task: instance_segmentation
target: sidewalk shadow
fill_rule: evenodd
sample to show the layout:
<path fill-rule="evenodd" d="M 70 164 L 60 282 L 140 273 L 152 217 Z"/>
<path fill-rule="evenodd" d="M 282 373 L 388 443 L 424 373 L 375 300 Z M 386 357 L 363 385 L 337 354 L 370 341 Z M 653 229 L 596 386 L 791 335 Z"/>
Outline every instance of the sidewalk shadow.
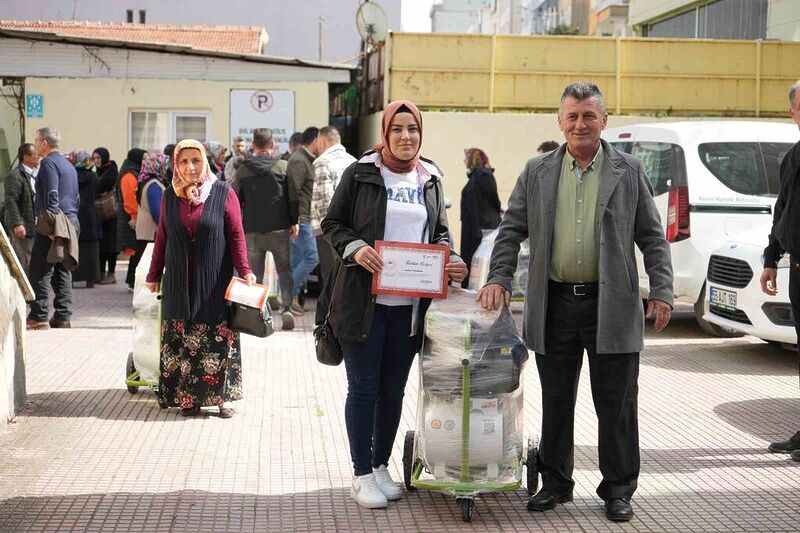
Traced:
<path fill-rule="evenodd" d="M 161 421 L 170 421 L 181 422 L 189 419 L 181 416 L 178 408 L 166 409 L 159 408 L 155 394 L 147 388 L 140 388 L 136 394 L 131 394 L 124 388 L 118 389 L 103 389 L 60 391 L 53 391 L 28 395 L 28 404 L 20 416 L 33 417 L 94 418 L 106 420 L 151 421 L 157 418 Z M 205 409 L 199 418 L 216 416 L 215 408 L 210 408 L 207 414 Z"/>
<path fill-rule="evenodd" d="M 659 344 L 647 346 L 641 355 L 641 365 L 691 373 L 782 376 L 798 375 L 798 366 L 797 353 L 767 344 L 752 344 L 720 339 L 718 344 L 694 343 Z"/>
<path fill-rule="evenodd" d="M 716 406 L 713 411 L 724 421 L 738 429 L 765 441 L 785 440 L 800 429 L 800 398 L 765 398 L 763 399 L 747 400 L 724 403 Z"/>
<path fill-rule="evenodd" d="M 703 470 L 724 469 L 722 468 L 753 469 L 774 468 L 779 465 L 789 468 L 800 468 L 800 463 L 789 461 L 787 455 L 778 455 L 767 452 L 766 443 L 763 447 L 747 448 L 732 448 L 728 447 L 702 448 L 648 449 L 641 449 L 641 471 L 646 474 L 691 473 Z M 597 446 L 575 446 L 575 469 L 581 471 L 599 471 Z"/>
<path fill-rule="evenodd" d="M 673 311 L 671 319 L 666 329 L 661 332 L 656 333 L 653 328 L 654 321 L 648 319 L 645 322 L 645 338 L 650 339 L 670 338 L 681 339 L 707 339 L 712 338 L 709 334 L 703 331 L 697 323 L 693 309 L 690 311 L 680 308 Z"/>
<path fill-rule="evenodd" d="M 477 498 L 472 523 L 462 523 L 458 506 L 452 497 L 425 491 L 410 493 L 384 510 L 370 510 L 358 507 L 349 497 L 349 489 L 339 488 L 275 495 L 220 493 L 191 490 L 162 493 L 113 492 L 62 496 L 16 497 L 0 502 L 0 531 L 123 531 L 130 532 L 169 531 L 175 533 L 189 532 L 322 531 L 521 531 L 585 531 L 589 530 L 683 532 L 689 529 L 708 531 L 791 531 L 796 529 L 796 495 L 789 491 L 749 490 L 697 490 L 689 487 L 651 496 L 637 496 L 633 504 L 637 514 L 630 523 L 612 524 L 605 518 L 601 502 L 593 495 L 575 493 L 576 499 L 547 513 L 531 513 L 525 510 L 526 493 L 522 490 L 501 494 L 487 494 Z"/>

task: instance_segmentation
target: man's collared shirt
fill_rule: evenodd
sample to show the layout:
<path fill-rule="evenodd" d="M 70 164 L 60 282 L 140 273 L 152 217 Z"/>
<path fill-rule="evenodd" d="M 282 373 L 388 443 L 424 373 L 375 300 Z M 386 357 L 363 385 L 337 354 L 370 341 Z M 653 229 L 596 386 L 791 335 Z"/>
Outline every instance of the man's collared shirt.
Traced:
<path fill-rule="evenodd" d="M 29 178 L 32 190 L 36 191 L 35 190 L 35 178 L 38 173 L 39 167 L 33 168 L 27 166 L 27 165 L 20 163 L 23 170 L 27 175 L 28 179 Z"/>
<path fill-rule="evenodd" d="M 572 283 L 590 283 L 598 281 L 599 227 L 596 218 L 599 186 L 604 156 L 601 144 L 594 158 L 586 170 L 582 170 L 573 156 L 566 150 L 564 155 L 558 187 L 552 248 L 551 267 L 551 278 L 557 281 Z"/>

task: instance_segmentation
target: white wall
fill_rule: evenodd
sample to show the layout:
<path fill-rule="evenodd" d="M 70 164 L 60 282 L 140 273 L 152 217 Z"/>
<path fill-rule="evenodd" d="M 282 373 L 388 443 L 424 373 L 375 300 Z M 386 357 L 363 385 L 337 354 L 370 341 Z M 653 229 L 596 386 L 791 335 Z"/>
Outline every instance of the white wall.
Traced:
<path fill-rule="evenodd" d="M 46 126 L 55 127 L 61 131 L 63 151 L 84 149 L 90 151 L 99 146 L 104 146 L 110 150 L 113 159 L 121 164 L 129 148 L 129 110 L 191 110 L 207 113 L 210 124 L 210 140 L 218 140 L 227 146 L 230 135 L 230 89 L 289 89 L 295 92 L 295 128 L 301 131 L 310 125 L 320 126 L 328 123 L 328 85 L 324 82 L 286 83 L 278 82 L 260 83 L 185 80 L 121 79 L 26 78 L 26 90 L 27 94 L 41 94 L 44 98 L 44 117 L 26 119 L 26 137 L 32 139 L 37 129 Z"/>
<path fill-rule="evenodd" d="M 11 273 L 5 252 L 0 250 L 0 275 L 0 308 L 0 429 L 24 406 L 26 400 L 25 377 L 25 329 L 26 305 L 18 283 Z M 0 247 L 11 247 L 5 233 L 0 227 Z"/>
<path fill-rule="evenodd" d="M 769 4 L 767 26 L 767 31 L 766 35 L 767 39 L 773 39 L 795 41 L 800 41 L 800 2 L 796 0 L 770 0 Z"/>

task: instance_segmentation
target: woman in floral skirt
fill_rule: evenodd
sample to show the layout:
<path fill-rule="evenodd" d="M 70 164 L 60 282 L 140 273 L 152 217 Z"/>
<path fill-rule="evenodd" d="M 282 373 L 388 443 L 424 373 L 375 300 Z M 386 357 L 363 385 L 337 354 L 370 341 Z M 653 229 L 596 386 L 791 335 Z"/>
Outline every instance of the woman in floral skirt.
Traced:
<path fill-rule="evenodd" d="M 175 147 L 173 185 L 164 192 L 147 285 L 153 293 L 163 289 L 159 391 L 161 405 L 180 407 L 184 416 L 197 415 L 203 406 L 217 406 L 221 418 L 230 418 L 234 413 L 228 403 L 242 398 L 242 372 L 239 334 L 228 328 L 224 295 L 235 270 L 251 284 L 256 281 L 248 262 L 238 198 L 226 183 L 218 180 L 210 171 L 203 145 L 196 140 L 184 140 Z"/>

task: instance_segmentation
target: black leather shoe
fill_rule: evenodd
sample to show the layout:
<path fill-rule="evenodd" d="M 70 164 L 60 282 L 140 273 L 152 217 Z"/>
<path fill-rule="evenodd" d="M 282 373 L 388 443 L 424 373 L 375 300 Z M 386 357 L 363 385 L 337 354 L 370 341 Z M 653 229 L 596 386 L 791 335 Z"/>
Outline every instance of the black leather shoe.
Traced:
<path fill-rule="evenodd" d="M 786 441 L 774 442 L 769 444 L 768 449 L 770 452 L 777 453 L 790 453 L 796 450 L 800 449 L 800 430 Z"/>
<path fill-rule="evenodd" d="M 553 491 L 543 489 L 535 495 L 529 498 L 527 505 L 527 510 L 541 512 L 553 509 L 558 503 L 565 503 L 573 500 L 573 496 L 572 492 L 565 494 L 560 494 Z"/>
<path fill-rule="evenodd" d="M 791 459 L 795 461 L 800 462 L 800 449 L 796 450 L 794 450 L 790 455 Z"/>
<path fill-rule="evenodd" d="M 634 515 L 633 509 L 628 501 L 622 498 L 614 498 L 606 502 L 605 506 L 606 510 L 606 514 L 609 519 L 616 522 L 628 522 Z"/>

